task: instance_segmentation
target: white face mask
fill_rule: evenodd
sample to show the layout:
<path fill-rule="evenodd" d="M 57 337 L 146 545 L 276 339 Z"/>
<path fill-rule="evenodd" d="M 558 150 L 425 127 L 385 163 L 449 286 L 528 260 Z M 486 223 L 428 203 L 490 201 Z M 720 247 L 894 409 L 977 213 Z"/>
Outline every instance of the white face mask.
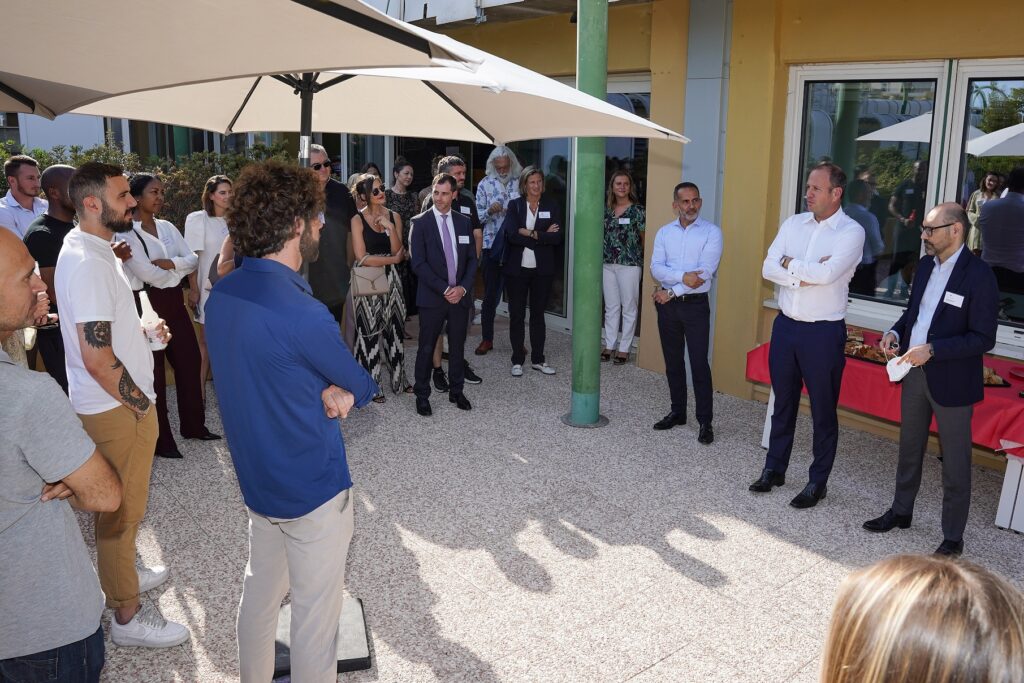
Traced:
<path fill-rule="evenodd" d="M 886 369 L 891 382 L 899 382 L 907 375 L 913 366 L 908 362 L 904 363 L 900 363 L 901 356 L 897 356 L 889 360 L 886 365 Z"/>

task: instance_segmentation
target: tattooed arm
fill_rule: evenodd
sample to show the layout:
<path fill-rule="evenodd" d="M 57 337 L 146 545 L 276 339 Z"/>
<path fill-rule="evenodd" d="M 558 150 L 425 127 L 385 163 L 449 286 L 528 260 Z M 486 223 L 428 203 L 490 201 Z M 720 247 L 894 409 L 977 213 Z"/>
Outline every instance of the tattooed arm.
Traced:
<path fill-rule="evenodd" d="M 112 346 L 111 321 L 94 321 L 77 324 L 83 362 L 90 375 L 112 396 L 134 412 L 139 419 L 145 417 L 151 406 L 149 398 L 141 391 L 119 359 L 113 353 Z"/>

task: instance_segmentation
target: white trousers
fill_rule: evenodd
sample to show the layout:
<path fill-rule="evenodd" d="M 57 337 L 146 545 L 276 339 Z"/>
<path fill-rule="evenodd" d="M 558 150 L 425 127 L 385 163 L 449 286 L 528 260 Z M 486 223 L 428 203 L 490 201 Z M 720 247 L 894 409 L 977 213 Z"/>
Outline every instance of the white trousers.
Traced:
<path fill-rule="evenodd" d="M 295 683 L 321 683 L 337 681 L 337 638 L 347 553 L 353 533 L 353 513 L 350 490 L 345 490 L 308 514 L 292 520 L 266 517 L 249 510 L 249 560 L 246 568 L 236 627 L 241 683 L 266 683 L 272 679 L 274 664 L 274 646 L 281 602 L 291 589 L 291 680 Z"/>
<path fill-rule="evenodd" d="M 633 341 L 636 324 L 641 270 L 640 266 L 629 266 L 614 264 L 603 264 L 603 290 L 605 305 L 604 328 L 603 336 L 605 349 L 613 349 L 623 353 L 628 353 Z M 619 335 L 620 325 L 621 317 L 621 336 Z"/>

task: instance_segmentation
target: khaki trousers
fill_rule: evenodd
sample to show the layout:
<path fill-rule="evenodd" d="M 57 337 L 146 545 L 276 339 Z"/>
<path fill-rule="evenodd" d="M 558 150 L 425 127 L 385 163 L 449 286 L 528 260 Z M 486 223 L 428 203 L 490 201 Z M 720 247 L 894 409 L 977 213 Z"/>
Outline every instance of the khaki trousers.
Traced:
<path fill-rule="evenodd" d="M 120 477 L 123 490 L 122 504 L 116 511 L 96 513 L 95 524 L 99 580 L 109 608 L 133 607 L 139 604 L 139 586 L 135 563 L 137 531 L 146 511 L 152 465 L 158 430 L 156 411 L 152 409 L 143 420 L 139 421 L 131 410 L 122 405 L 109 411 L 92 415 L 78 415 L 85 430 Z"/>
<path fill-rule="evenodd" d="M 308 514 L 294 519 L 282 519 L 263 516 L 249 509 L 249 560 L 246 568 L 237 621 L 237 632 L 241 683 L 264 683 L 272 679 L 274 666 L 274 646 L 281 602 L 291 588 L 290 665 L 293 683 L 321 683 L 337 681 L 337 638 L 347 553 L 353 533 L 353 513 L 350 490 L 345 490 Z"/>

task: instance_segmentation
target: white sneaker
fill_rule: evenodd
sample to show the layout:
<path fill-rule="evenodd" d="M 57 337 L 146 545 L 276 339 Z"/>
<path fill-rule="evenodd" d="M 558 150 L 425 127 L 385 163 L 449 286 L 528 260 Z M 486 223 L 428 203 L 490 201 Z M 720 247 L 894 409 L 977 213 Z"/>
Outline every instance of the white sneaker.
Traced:
<path fill-rule="evenodd" d="M 151 567 L 144 567 L 137 559 L 136 566 L 139 582 L 139 592 L 143 593 L 158 587 L 166 581 L 169 575 L 169 568 L 159 565 Z"/>
<path fill-rule="evenodd" d="M 514 364 L 511 369 L 511 375 L 514 377 L 521 377 L 523 374 L 523 366 L 519 364 Z"/>
<path fill-rule="evenodd" d="M 116 617 L 111 619 L 110 635 L 113 642 L 120 646 L 134 646 L 156 648 L 161 648 L 175 646 L 185 642 L 189 639 L 190 633 L 186 627 L 177 623 L 167 621 L 152 604 L 143 604 L 134 617 L 126 624 L 122 625 L 117 622 Z"/>
<path fill-rule="evenodd" d="M 533 369 L 541 372 L 546 375 L 552 375 L 556 374 L 556 370 L 550 366 L 545 363 L 536 364 L 531 365 Z"/>
<path fill-rule="evenodd" d="M 480 325 L 481 323 L 481 314 L 477 313 L 474 317 L 472 323 L 474 325 Z"/>

